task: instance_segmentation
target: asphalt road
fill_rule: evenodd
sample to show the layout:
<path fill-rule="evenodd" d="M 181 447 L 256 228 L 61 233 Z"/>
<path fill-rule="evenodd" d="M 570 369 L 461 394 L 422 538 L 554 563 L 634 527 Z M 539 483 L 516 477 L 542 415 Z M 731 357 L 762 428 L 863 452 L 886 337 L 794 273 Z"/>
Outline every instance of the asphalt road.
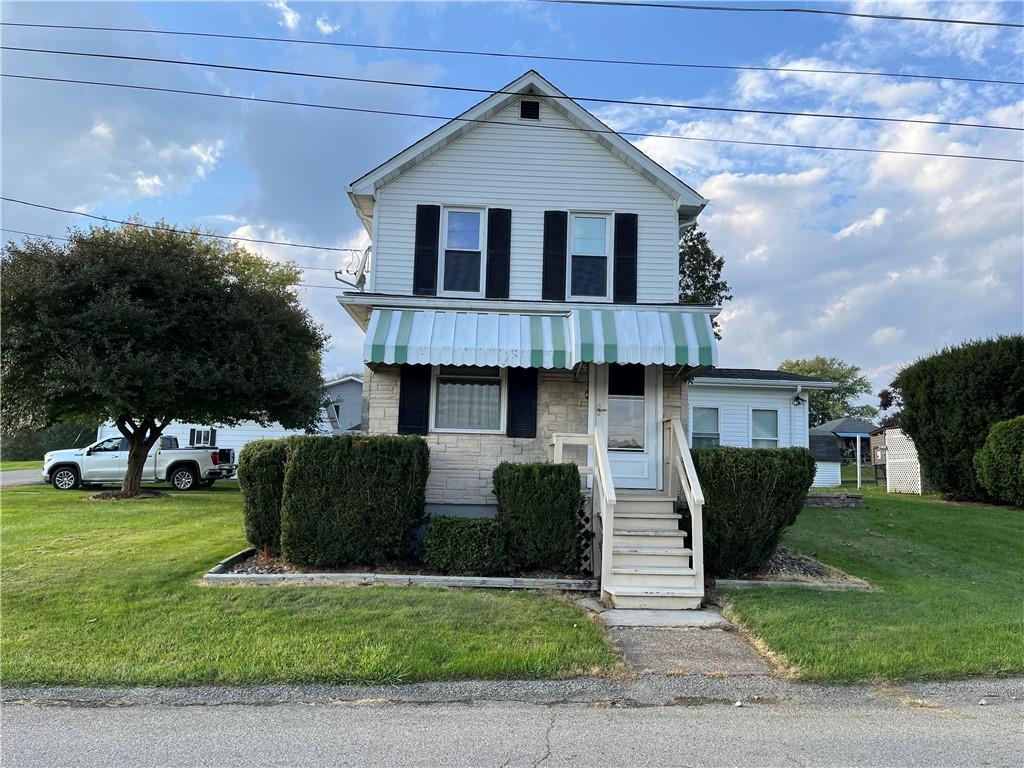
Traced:
<path fill-rule="evenodd" d="M 46 702 L 22 698 L 3 705 L 2 762 L 14 766 L 422 766 L 426 765 L 479 766 L 710 766 L 714 765 L 775 766 L 1019 766 L 1024 764 L 1024 735 L 1019 684 L 1008 690 L 981 682 L 919 689 L 778 689 L 781 697 L 748 698 L 741 708 L 726 700 L 677 697 L 672 704 L 645 705 L 634 700 L 547 703 L 526 684 L 501 695 L 521 695 L 535 700 L 429 700 L 430 687 L 403 701 L 376 698 L 333 700 L 324 691 L 312 697 L 277 690 L 263 697 L 242 691 L 218 693 L 106 694 L 77 701 L 58 694 Z M 984 690 L 1002 690 L 979 706 Z"/>
<path fill-rule="evenodd" d="M 37 469 L 33 469 L 11 470 L 0 472 L 0 487 L 19 485 L 29 485 L 38 483 L 42 483 L 41 468 Z"/>

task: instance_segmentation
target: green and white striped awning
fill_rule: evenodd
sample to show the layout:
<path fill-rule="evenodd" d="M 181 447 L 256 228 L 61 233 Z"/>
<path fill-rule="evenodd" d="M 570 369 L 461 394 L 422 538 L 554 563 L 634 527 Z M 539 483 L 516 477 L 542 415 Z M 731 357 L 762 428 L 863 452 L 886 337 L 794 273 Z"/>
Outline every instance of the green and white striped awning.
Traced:
<path fill-rule="evenodd" d="M 527 314 L 446 310 L 373 309 L 364 346 L 364 361 L 373 364 L 416 364 L 553 368 L 570 369 L 580 363 L 636 363 L 646 365 L 679 365 L 700 366 L 717 365 L 717 350 L 709 313 L 689 310 L 574 309 L 564 314 Z"/>

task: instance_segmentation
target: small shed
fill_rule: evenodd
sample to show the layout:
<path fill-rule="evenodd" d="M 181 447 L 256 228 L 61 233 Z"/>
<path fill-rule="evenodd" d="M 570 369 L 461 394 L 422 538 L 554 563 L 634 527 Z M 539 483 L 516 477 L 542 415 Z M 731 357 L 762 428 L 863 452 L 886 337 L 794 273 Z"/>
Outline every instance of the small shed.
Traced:
<path fill-rule="evenodd" d="M 815 476 L 811 487 L 835 487 L 841 485 L 841 470 L 842 456 L 837 443 L 832 435 L 810 433 L 809 438 L 809 449 L 816 461 Z"/>

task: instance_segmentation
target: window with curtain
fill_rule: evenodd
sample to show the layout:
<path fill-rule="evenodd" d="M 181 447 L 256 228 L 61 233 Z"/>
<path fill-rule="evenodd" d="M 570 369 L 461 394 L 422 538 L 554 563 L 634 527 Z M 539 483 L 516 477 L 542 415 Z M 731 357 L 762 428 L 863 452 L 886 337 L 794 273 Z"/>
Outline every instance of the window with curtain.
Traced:
<path fill-rule="evenodd" d="M 467 293 L 480 293 L 482 284 L 482 212 L 478 210 L 445 209 L 442 277 L 442 290 L 446 292 Z"/>
<path fill-rule="evenodd" d="M 609 269 L 609 245 L 608 240 L 609 216 L 589 214 L 591 215 L 574 214 L 571 218 L 569 278 L 570 296 L 586 298 L 604 298 L 608 297 Z"/>
<path fill-rule="evenodd" d="M 719 409 L 715 407 L 693 407 L 692 414 L 691 447 L 696 448 L 720 446 L 719 420 Z"/>
<path fill-rule="evenodd" d="M 755 448 L 778 448 L 779 427 L 778 422 L 778 411 L 772 410 L 753 409 L 751 417 L 751 445 Z"/>
<path fill-rule="evenodd" d="M 502 432 L 502 405 L 504 394 L 503 378 L 500 368 L 440 366 L 435 373 L 434 420 L 433 429 L 443 431 Z"/>

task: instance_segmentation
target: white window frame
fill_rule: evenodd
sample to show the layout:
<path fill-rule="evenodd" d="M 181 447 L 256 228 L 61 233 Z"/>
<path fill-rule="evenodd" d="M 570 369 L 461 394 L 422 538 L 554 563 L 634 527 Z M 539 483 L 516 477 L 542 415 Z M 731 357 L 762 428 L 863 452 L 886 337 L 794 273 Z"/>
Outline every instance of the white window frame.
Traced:
<path fill-rule="evenodd" d="M 449 428 L 437 428 L 436 423 L 436 413 L 438 402 L 438 387 L 441 376 L 440 372 L 442 367 L 462 367 L 471 368 L 479 366 L 442 366 L 436 365 L 432 367 L 431 382 L 431 398 L 429 408 L 429 433 L 479 434 L 493 434 L 502 435 L 506 434 L 508 393 L 507 378 L 507 368 L 499 366 L 500 391 L 499 424 L 498 428 L 492 430 Z M 481 380 L 492 381 L 495 377 L 489 376 L 480 376 Z M 472 378 L 471 372 L 467 377 Z"/>
<path fill-rule="evenodd" d="M 611 302 L 612 298 L 613 274 L 613 233 L 612 229 L 613 213 L 606 211 L 570 211 L 567 236 L 566 281 L 566 296 L 568 301 L 578 302 L 605 303 Z M 579 296 L 572 293 L 572 269 L 574 252 L 574 222 L 577 217 L 590 218 L 600 217 L 605 219 L 606 229 L 605 237 L 606 279 L 606 290 L 604 296 Z M 583 256 L 597 257 L 589 254 L 579 254 Z"/>
<path fill-rule="evenodd" d="M 717 433 L 718 441 L 718 447 L 722 446 L 721 431 L 721 406 L 697 405 L 690 404 L 689 409 L 689 418 L 688 429 L 689 447 L 693 449 L 693 438 L 694 410 L 697 408 L 711 409 L 716 411 L 716 424 L 718 429 Z M 710 433 L 701 433 L 705 435 Z"/>
<path fill-rule="evenodd" d="M 776 416 L 776 435 L 774 448 L 781 447 L 781 416 L 779 408 L 756 407 L 751 406 L 749 410 L 748 425 L 748 444 L 751 448 L 756 447 L 752 444 L 754 439 L 752 434 L 753 426 L 753 413 L 756 411 L 775 412 Z M 757 438 L 763 440 L 767 440 L 770 438 Z"/>
<path fill-rule="evenodd" d="M 194 432 L 195 440 L 193 444 L 196 447 L 213 447 L 212 435 L 213 429 L 208 427 L 206 428 L 201 428 L 197 427 Z"/>
<path fill-rule="evenodd" d="M 486 266 L 485 262 L 487 229 L 486 231 L 487 207 L 460 205 L 443 205 L 440 225 L 437 284 L 437 295 L 458 298 L 483 298 L 485 293 Z M 447 250 L 448 216 L 449 212 L 476 213 L 479 217 L 479 288 L 476 292 L 446 290 L 444 286 L 445 266 L 445 259 Z"/>

